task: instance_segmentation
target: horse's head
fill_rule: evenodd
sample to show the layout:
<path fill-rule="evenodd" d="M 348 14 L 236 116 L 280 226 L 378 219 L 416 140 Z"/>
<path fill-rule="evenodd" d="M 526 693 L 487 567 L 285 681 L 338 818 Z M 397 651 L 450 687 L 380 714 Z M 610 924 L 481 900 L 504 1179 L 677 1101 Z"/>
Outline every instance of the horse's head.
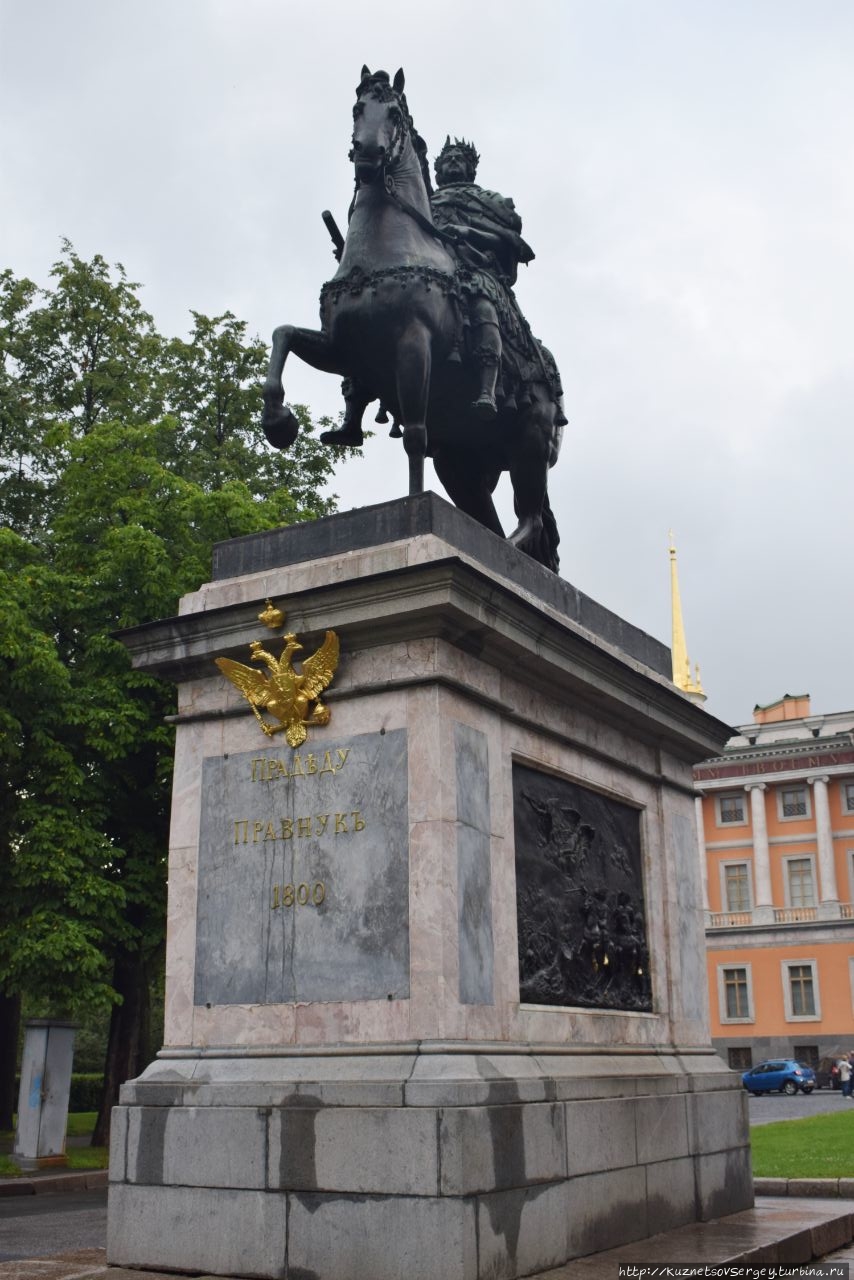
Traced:
<path fill-rule="evenodd" d="M 350 158 L 354 164 L 358 183 L 372 183 L 400 157 L 411 122 L 403 95 L 404 75 L 402 70 L 398 70 L 392 83 L 386 71 L 371 73 L 365 65 L 362 71 L 362 78 L 357 90 L 357 99 L 353 109 L 354 126 Z"/>

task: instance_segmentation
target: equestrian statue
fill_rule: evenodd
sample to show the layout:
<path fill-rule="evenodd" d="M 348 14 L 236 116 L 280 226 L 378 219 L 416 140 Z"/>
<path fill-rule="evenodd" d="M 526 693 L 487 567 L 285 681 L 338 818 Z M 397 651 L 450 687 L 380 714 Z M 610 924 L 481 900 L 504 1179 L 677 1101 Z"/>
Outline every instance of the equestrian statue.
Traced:
<path fill-rule="evenodd" d="M 557 459 L 566 422 L 558 370 L 550 351 L 533 336 L 513 293 L 519 263 L 528 263 L 535 256 L 521 236 L 522 223 L 511 200 L 475 184 L 478 156 L 472 143 L 448 137 L 435 165 L 437 190 L 430 181 L 426 146 L 416 130 L 405 99 L 403 70 L 393 76 L 363 67 L 353 112 L 352 159 L 356 184 L 345 239 L 329 213 L 323 215 L 334 241 L 339 270 L 321 290 L 319 331 L 284 324 L 275 330 L 264 392 L 263 430 L 271 446 L 286 449 L 296 437 L 299 421 L 284 401 L 282 378 L 287 356 L 292 352 L 314 368 L 343 377 L 345 411 L 341 427 L 321 434 L 323 443 L 338 447 L 363 444 L 362 417 L 369 403 L 379 399 L 378 422 L 393 417 L 392 436 L 401 437 L 409 459 L 409 494 L 423 492 L 425 456 L 431 456 L 437 476 L 455 505 L 504 538 L 492 497 L 502 471 L 509 472 L 518 524 L 508 540 L 549 569 L 558 570 L 558 532 L 548 499 L 547 475 Z"/>

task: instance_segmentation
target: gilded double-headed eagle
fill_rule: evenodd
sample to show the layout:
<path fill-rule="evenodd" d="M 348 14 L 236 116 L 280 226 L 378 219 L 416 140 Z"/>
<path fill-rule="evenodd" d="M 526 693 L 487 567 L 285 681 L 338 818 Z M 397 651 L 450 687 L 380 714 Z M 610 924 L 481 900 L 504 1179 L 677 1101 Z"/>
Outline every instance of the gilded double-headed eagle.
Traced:
<path fill-rule="evenodd" d="M 248 701 L 265 734 L 270 736 L 283 731 L 290 746 L 296 748 L 307 739 L 307 726 L 328 724 L 330 717 L 329 709 L 319 699 L 331 682 L 339 661 L 339 641 L 335 632 L 326 630 L 324 642 L 316 652 L 301 663 L 301 670 L 297 673 L 292 664 L 293 654 L 303 648 L 293 632 L 284 635 L 285 647 L 279 660 L 263 648 L 260 641 L 250 642 L 251 661 L 266 664 L 270 674 L 227 658 L 215 658 L 217 665 Z M 279 723 L 271 724 L 262 718 L 259 709 L 263 709 Z"/>

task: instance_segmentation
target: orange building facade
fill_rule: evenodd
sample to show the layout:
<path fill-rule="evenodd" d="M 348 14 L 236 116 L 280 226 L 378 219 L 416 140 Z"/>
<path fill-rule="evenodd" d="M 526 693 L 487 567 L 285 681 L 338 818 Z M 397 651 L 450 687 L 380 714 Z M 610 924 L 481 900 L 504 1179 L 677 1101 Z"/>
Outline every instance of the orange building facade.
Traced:
<path fill-rule="evenodd" d="M 721 757 L 704 762 L 694 770 L 698 834 L 704 874 L 707 962 L 713 1044 L 732 1067 L 743 1069 L 768 1057 L 787 1056 L 816 1064 L 821 1057 L 854 1048 L 854 712 L 811 716 L 809 696 L 786 696 L 774 705 L 755 708 L 753 724 L 741 727 Z"/>

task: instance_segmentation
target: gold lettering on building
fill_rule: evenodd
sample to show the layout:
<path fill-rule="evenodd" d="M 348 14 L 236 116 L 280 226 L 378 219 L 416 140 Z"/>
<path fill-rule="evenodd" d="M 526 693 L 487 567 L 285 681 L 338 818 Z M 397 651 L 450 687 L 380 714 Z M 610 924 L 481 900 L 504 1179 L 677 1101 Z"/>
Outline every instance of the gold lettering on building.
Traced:
<path fill-rule="evenodd" d="M 269 841 L 287 841 L 295 839 L 319 838 L 329 831 L 328 823 L 334 815 L 334 826 L 331 830 L 334 835 L 349 834 L 365 830 L 367 826 L 366 819 L 359 809 L 345 813 L 304 815 L 293 818 L 280 818 L 277 825 L 275 821 L 267 820 L 233 819 L 234 845 L 243 845 L 263 843 Z"/>
<path fill-rule="evenodd" d="M 327 774 L 335 775 L 344 767 L 350 752 L 350 748 L 338 748 L 325 751 L 322 756 L 318 753 L 309 753 L 303 756 L 298 752 L 289 760 L 279 757 L 254 756 L 250 761 L 250 776 L 252 782 L 268 783 L 276 780 Z"/>
<path fill-rule="evenodd" d="M 281 907 L 286 908 L 309 906 L 319 907 L 324 901 L 326 894 L 326 887 L 324 883 L 319 881 L 312 884 L 302 883 L 298 885 L 290 884 L 273 884 L 271 910 L 276 910 Z"/>

